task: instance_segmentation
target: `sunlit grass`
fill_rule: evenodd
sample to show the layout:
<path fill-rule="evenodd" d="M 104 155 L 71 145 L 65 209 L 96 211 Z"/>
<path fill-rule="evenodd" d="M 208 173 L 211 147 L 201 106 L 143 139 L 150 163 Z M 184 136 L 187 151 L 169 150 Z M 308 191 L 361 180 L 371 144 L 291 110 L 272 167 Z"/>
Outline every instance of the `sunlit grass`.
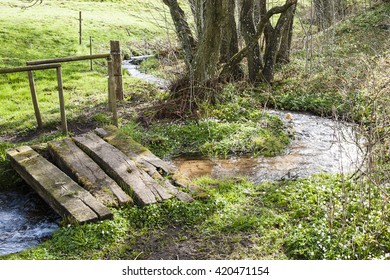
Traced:
<path fill-rule="evenodd" d="M 163 27 L 163 23 L 156 20 L 163 11 L 163 5 L 152 1 L 112 1 L 104 2 L 96 1 L 92 4 L 86 1 L 45 1 L 41 4 L 22 10 L 23 3 L 19 1 L 5 0 L 0 2 L 0 67 L 8 67 L 25 66 L 27 61 L 67 56 L 86 55 L 90 53 L 90 37 L 92 37 L 92 53 L 107 53 L 111 50 L 109 40 L 119 40 L 124 53 L 150 51 L 143 41 L 160 38 L 166 35 L 166 31 Z M 62 65 L 66 109 L 69 119 L 76 118 L 84 111 L 97 105 L 107 103 L 107 70 L 104 60 L 97 60 L 92 63 L 94 71 L 90 71 L 89 61 L 66 63 Z M 26 72 L 0 75 L 0 134 L 11 132 L 18 132 L 37 128 Z M 59 123 L 59 103 L 55 70 L 34 71 L 37 94 L 44 125 L 48 123 Z M 79 11 L 82 11 L 82 45 L 79 44 Z M 124 78 L 126 94 L 131 94 L 131 87 L 125 83 L 137 83 L 134 79 Z"/>

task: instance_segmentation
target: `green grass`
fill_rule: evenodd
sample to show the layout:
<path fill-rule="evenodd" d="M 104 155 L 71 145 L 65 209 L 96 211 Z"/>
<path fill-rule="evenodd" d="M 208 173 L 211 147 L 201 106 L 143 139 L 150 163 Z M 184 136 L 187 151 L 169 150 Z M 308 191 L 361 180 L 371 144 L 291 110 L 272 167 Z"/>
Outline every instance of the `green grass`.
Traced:
<path fill-rule="evenodd" d="M 390 258 L 390 230 L 388 222 L 390 211 L 388 206 L 382 207 L 382 198 L 379 190 L 367 184 L 366 188 L 356 190 L 359 186 L 338 176 L 317 175 L 305 180 L 288 181 L 255 185 L 243 179 L 221 180 L 202 178 L 195 181 L 203 190 L 202 198 L 189 204 L 173 200 L 141 208 L 136 207 L 114 210 L 114 220 L 79 226 L 65 226 L 55 233 L 53 237 L 36 248 L 27 250 L 19 254 L 2 257 L 4 259 L 120 259 L 148 258 L 163 250 L 167 257 L 173 251 L 180 256 L 177 247 L 194 250 L 194 259 L 213 259 L 217 258 L 234 259 L 356 259 Z M 152 240 L 160 240 L 157 244 L 151 247 Z M 370 201 L 369 205 L 363 201 Z"/>
<path fill-rule="evenodd" d="M 162 12 L 162 5 L 153 1 L 123 1 L 103 2 L 97 1 L 93 3 L 76 1 L 45 1 L 41 4 L 27 9 L 21 9 L 22 2 L 7 0 L 0 2 L 0 49 L 2 50 L 0 58 L 0 67 L 9 67 L 24 66 L 27 61 L 49 58 L 89 54 L 90 35 L 93 39 L 93 53 L 109 53 L 109 40 L 120 40 L 123 53 L 143 54 L 154 50 L 153 42 L 164 39 L 166 31 L 159 22 L 154 21 Z M 94 65 L 94 71 L 89 71 L 89 61 L 63 64 L 63 78 L 65 94 L 66 111 L 70 120 L 84 118 L 83 113 L 107 102 L 107 71 L 104 60 L 95 60 Z M 29 131 L 36 128 L 36 123 L 29 91 L 29 87 L 26 73 L 17 73 L 13 74 L 0 75 L 0 125 L 1 133 Z M 55 70 L 35 71 L 35 79 L 39 103 L 44 124 L 50 128 L 59 123 L 59 106 Z M 79 10 L 83 12 L 83 43 L 79 46 L 78 25 Z M 126 96 L 131 96 L 132 92 L 130 84 L 137 84 L 136 80 L 124 76 L 124 80 L 126 92 Z M 143 43 L 149 41 L 148 45 Z"/>
<path fill-rule="evenodd" d="M 195 120 L 183 120 L 167 122 L 153 122 L 146 128 L 134 123 L 129 123 L 121 127 L 121 131 L 127 134 L 147 147 L 155 154 L 160 157 L 192 156 L 215 157 L 223 157 L 243 155 L 266 156 L 274 156 L 282 153 L 290 141 L 289 134 L 280 118 L 270 115 L 261 109 L 260 105 L 252 95 L 241 94 L 234 85 L 227 85 L 220 94 L 220 102 L 215 105 L 204 104 L 199 111 L 199 118 Z"/>

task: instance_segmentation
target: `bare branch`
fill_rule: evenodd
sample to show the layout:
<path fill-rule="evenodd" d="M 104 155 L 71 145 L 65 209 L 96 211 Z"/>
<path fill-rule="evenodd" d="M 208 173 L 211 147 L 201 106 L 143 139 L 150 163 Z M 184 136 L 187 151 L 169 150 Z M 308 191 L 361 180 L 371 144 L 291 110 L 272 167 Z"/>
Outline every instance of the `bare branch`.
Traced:
<path fill-rule="evenodd" d="M 26 6 L 23 6 L 22 9 L 25 9 L 30 8 L 38 4 L 42 4 L 43 0 L 23 0 L 23 2 L 30 3 Z"/>

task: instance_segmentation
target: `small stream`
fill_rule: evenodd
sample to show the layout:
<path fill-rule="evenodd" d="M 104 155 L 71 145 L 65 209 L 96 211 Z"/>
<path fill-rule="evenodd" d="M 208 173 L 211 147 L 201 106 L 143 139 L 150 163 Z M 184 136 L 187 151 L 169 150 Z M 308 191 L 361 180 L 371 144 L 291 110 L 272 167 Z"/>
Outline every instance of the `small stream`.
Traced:
<path fill-rule="evenodd" d="M 18 252 L 37 245 L 42 241 L 50 237 L 59 227 L 58 223 L 60 219 L 38 195 L 27 186 L 17 190 L 0 192 L 0 256 Z"/>
<path fill-rule="evenodd" d="M 298 113 L 269 110 L 269 113 L 280 117 L 285 121 L 287 126 L 294 131 L 294 138 L 283 155 L 272 157 L 241 157 L 225 159 L 197 159 L 179 158 L 172 161 L 181 172 L 189 177 L 197 177 L 206 175 L 218 178 L 225 177 L 246 176 L 255 183 L 259 183 L 270 180 L 273 181 L 286 179 L 303 178 L 314 174 L 323 172 L 328 173 L 350 173 L 355 171 L 360 167 L 362 160 L 362 152 L 359 148 L 361 141 L 352 125 L 306 114 Z M 285 120 L 288 113 L 292 117 L 292 121 Z"/>
<path fill-rule="evenodd" d="M 130 75 L 144 81 L 155 85 L 161 89 L 167 89 L 169 84 L 168 81 L 157 77 L 153 75 L 143 73 L 139 71 L 139 63 L 142 61 L 152 56 L 146 55 L 148 56 L 143 56 L 133 57 L 132 59 L 128 60 L 124 60 L 122 64 L 123 69 L 126 69 L 129 74 Z"/>
<path fill-rule="evenodd" d="M 181 172 L 189 177 L 196 177 L 206 175 L 214 177 L 246 176 L 255 183 L 259 183 L 268 180 L 290 179 L 307 176 L 321 172 L 337 173 L 342 172 L 350 173 L 356 170 L 361 163 L 362 153 L 359 149 L 357 143 L 361 142 L 352 125 L 342 123 L 306 114 L 296 113 L 291 113 L 292 121 L 285 120 L 287 112 L 270 110 L 269 112 L 282 118 L 288 127 L 295 132 L 293 140 L 283 155 L 272 157 L 241 157 L 226 159 L 197 159 L 179 158 L 172 161 Z M 59 227 L 60 217 L 52 211 L 43 200 L 28 187 L 22 187 L 16 191 L 0 192 L 0 256 L 22 251 L 28 248 L 35 246 L 52 235 Z M 123 67 L 133 76 L 153 84 L 163 89 L 167 88 L 168 82 L 154 76 L 142 73 L 138 69 L 138 65 L 129 61 L 123 61 Z"/>
<path fill-rule="evenodd" d="M 191 178 L 207 175 L 218 178 L 225 177 L 246 176 L 255 183 L 259 183 L 269 180 L 275 181 L 285 179 L 303 178 L 318 173 L 350 173 L 356 171 L 361 165 L 363 153 L 360 149 L 362 141 L 353 125 L 302 113 L 268 110 L 268 113 L 279 116 L 290 130 L 294 132 L 294 138 L 283 155 L 272 157 L 240 157 L 225 159 L 177 158 L 172 162 L 183 174 Z M 138 71 L 138 64 L 151 56 L 140 56 L 123 62 L 123 66 L 128 72 L 132 76 L 156 85 L 161 88 L 167 88 L 167 81 Z M 291 116 L 291 120 L 286 119 L 287 114 Z"/>

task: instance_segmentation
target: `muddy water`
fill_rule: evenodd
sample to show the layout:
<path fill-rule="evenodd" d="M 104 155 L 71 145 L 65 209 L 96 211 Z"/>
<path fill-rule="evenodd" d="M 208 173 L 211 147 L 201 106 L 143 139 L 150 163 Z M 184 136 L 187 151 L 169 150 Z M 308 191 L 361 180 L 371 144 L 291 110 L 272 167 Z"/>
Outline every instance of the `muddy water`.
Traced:
<path fill-rule="evenodd" d="M 359 138 L 353 126 L 349 124 L 345 124 L 320 117 L 304 114 L 271 110 L 269 113 L 276 115 L 284 119 L 286 125 L 294 134 L 294 138 L 283 155 L 272 157 L 244 157 L 225 159 L 197 159 L 179 158 L 172 161 L 181 172 L 190 177 L 197 177 L 206 175 L 218 178 L 223 177 L 242 176 L 246 176 L 253 182 L 258 183 L 269 180 L 279 180 L 306 177 L 313 174 L 322 172 L 333 173 L 338 173 L 342 172 L 347 173 L 353 172 L 360 166 L 362 157 L 362 152 L 359 148 L 362 142 Z M 291 116 L 291 120 L 286 119 L 287 113 Z"/>
<path fill-rule="evenodd" d="M 58 228 L 59 217 L 41 200 L 41 198 L 27 187 L 24 187 L 17 191 L 12 191 L 0 192 L 0 256 L 9 254 L 19 252 L 37 245 L 43 240 L 50 237 Z"/>

